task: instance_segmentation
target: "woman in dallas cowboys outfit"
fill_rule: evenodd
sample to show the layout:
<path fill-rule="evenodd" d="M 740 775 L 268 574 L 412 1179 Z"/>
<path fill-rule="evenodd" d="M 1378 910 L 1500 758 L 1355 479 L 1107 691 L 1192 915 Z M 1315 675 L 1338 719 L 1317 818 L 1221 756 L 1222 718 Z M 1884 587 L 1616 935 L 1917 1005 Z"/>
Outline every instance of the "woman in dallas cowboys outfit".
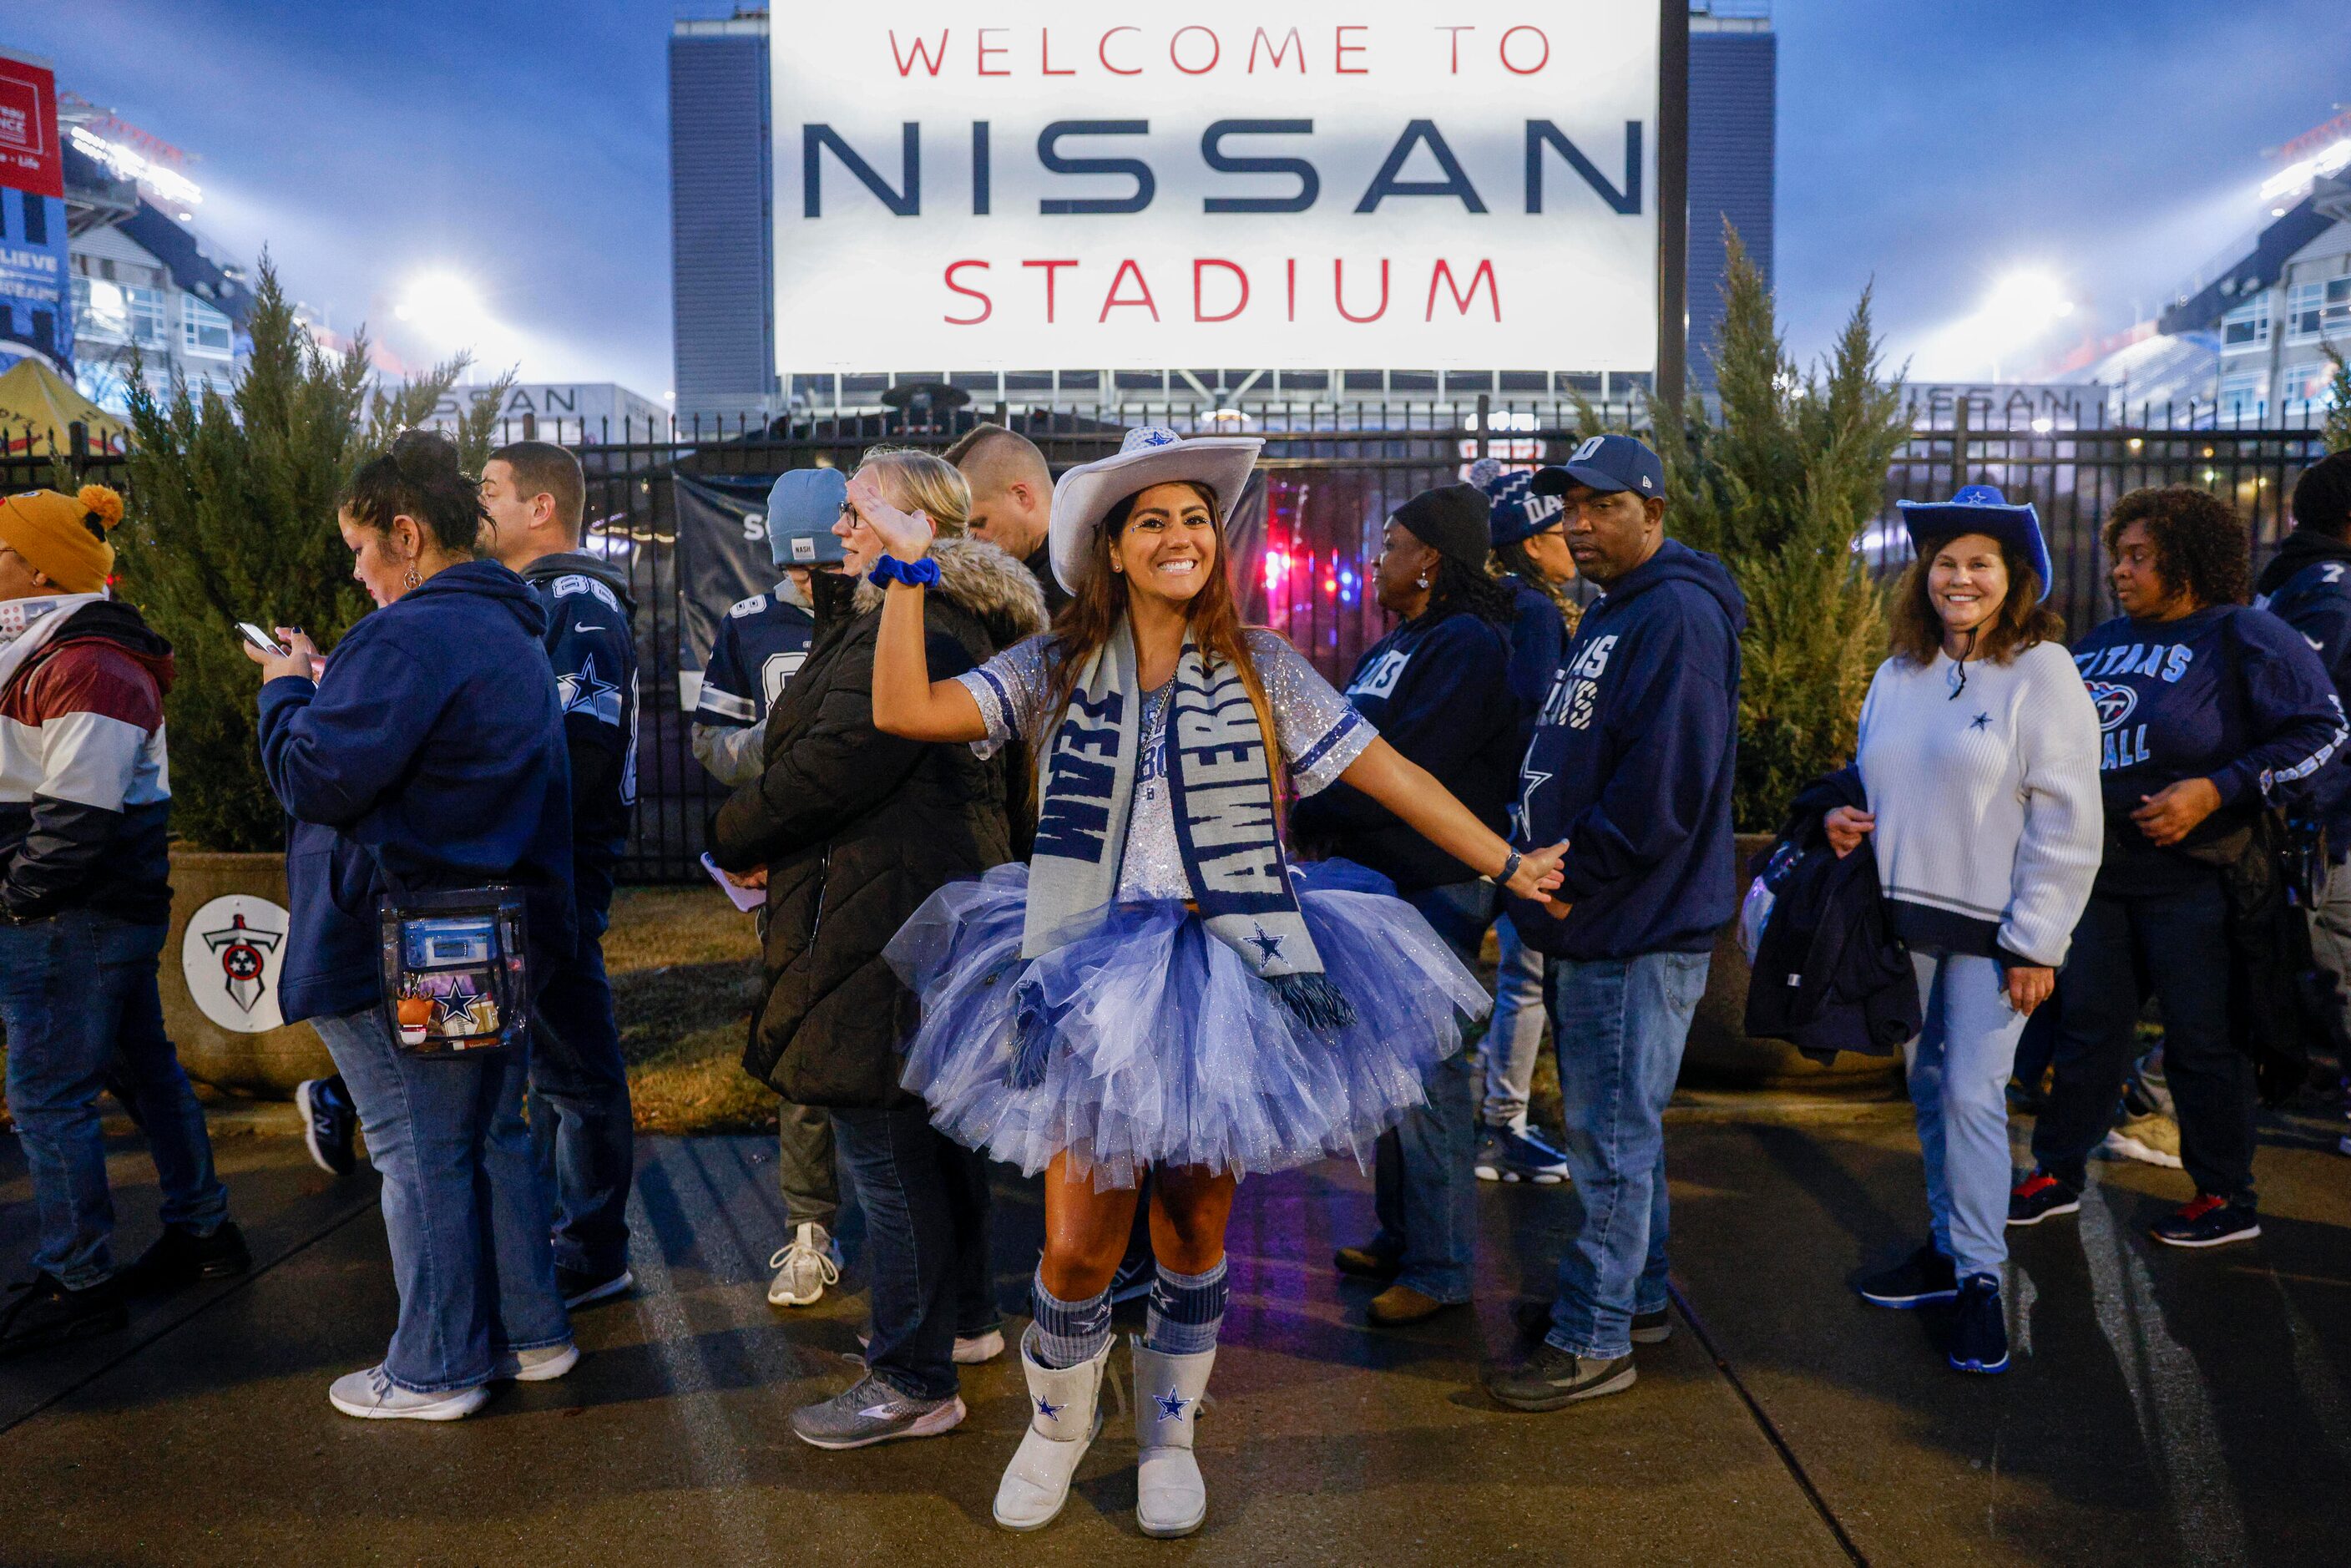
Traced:
<path fill-rule="evenodd" d="M 1458 1015 L 1482 1016 L 1487 998 L 1427 924 L 1375 876 L 1340 861 L 1293 870 L 1280 850 L 1278 763 L 1301 796 L 1343 778 L 1452 855 L 1531 898 L 1556 887 L 1559 848 L 1518 854 L 1425 772 L 1399 756 L 1276 633 L 1242 630 L 1224 566 L 1225 524 L 1263 444 L 1253 437 L 1181 438 L 1156 426 L 1130 433 L 1119 455 L 1068 472 L 1057 486 L 1050 517 L 1053 571 L 1075 597 L 1050 634 L 1021 643 L 956 681 L 930 682 L 920 625 L 929 528 L 857 485 L 850 498 L 891 550 L 873 575 L 894 581 L 886 596 L 872 685 L 875 724 L 898 736 L 994 748 L 1026 734 L 1040 759 L 1034 861 L 943 888 L 904 927 L 886 955 L 925 1004 L 904 1074 L 944 1132 L 1046 1179 L 1046 1246 L 1034 1287 L 1036 1320 L 1022 1346 L 1032 1417 L 994 1502 L 999 1524 L 1033 1530 L 1056 1516 L 1091 1438 L 1112 1339 L 1107 1289 L 1129 1235 L 1140 1173 L 1154 1169 L 1149 1219 L 1158 1267 L 1146 1333 L 1134 1346 L 1140 1526 L 1154 1536 L 1188 1534 L 1205 1518 L 1206 1492 L 1190 1445 L 1227 1296 L 1223 1237 L 1238 1179 L 1346 1152 L 1362 1159 L 1382 1131 L 1421 1099 L 1424 1069 L 1458 1046 Z"/>

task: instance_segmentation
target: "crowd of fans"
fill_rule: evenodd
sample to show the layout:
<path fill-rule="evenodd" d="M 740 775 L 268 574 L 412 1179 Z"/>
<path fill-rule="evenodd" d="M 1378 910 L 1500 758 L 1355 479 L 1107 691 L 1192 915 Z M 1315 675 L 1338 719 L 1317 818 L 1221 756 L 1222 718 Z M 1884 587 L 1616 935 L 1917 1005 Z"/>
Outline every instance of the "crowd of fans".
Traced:
<path fill-rule="evenodd" d="M 2294 493 L 2296 528 L 2254 583 L 2247 528 L 2227 501 L 2189 486 L 2133 491 L 2104 520 L 2116 618 L 2065 643 L 2038 514 L 1983 486 L 1903 511 L 1917 558 L 1887 598 L 1891 649 L 1864 698 L 1853 766 L 1806 789 L 1750 885 L 1731 842 L 1743 600 L 1724 563 L 1671 538 L 1663 465 L 1630 435 L 1590 437 L 1562 464 L 1426 490 L 1386 517 L 1372 586 L 1395 623 L 1336 691 L 1278 635 L 1239 622 L 1226 533 L 1259 443 L 1149 429 L 1059 480 L 1025 437 L 987 424 L 943 456 L 897 448 L 778 479 L 765 515 L 778 580 L 721 621 L 693 716 L 693 752 L 729 793 L 711 823 L 708 865 L 758 920 L 765 977 L 744 1066 L 778 1093 L 783 1237 L 768 1300 L 805 1308 L 841 1281 L 843 1186 L 865 1213 L 864 1374 L 792 1417 L 799 1437 L 826 1449 L 940 1434 L 965 1418 L 956 1370 L 1008 1350 L 990 1268 L 990 1161 L 1044 1177 L 1046 1237 L 1018 1351 L 1033 1412 L 994 1504 L 1008 1529 L 1049 1523 L 1099 1426 L 1114 1300 L 1149 1296 L 1132 1355 L 1142 1528 L 1184 1535 L 1207 1509 L 1190 1441 L 1228 1299 L 1225 1228 L 1238 1178 L 1349 1154 L 1373 1167 L 1376 1228 L 1333 1265 L 1380 1283 L 1369 1321 L 1405 1325 L 1460 1307 L 1473 1292 L 1479 1179 L 1573 1186 L 1575 1215 L 1552 1291 L 1484 1386 L 1504 1406 L 1542 1412 L 1629 1388 L 1638 1349 L 1670 1336 L 1665 1113 L 1719 934 L 1747 901 L 1750 951 L 1775 953 L 1749 1019 L 1809 1048 L 1902 1051 L 1924 1164 L 1927 1226 L 1915 1252 L 1855 1282 L 1877 1305 L 1951 1304 L 1946 1358 L 1967 1374 L 2006 1368 L 2005 1232 L 2076 1211 L 2099 1151 L 2181 1166 L 2192 1195 L 2152 1236 L 2190 1249 L 2259 1236 L 2255 1109 L 2342 1051 L 2351 953 L 2351 454 L 2316 464 Z M 282 1014 L 314 1026 L 338 1071 L 299 1091 L 311 1155 L 332 1172 L 375 1165 L 401 1311 L 381 1363 L 334 1380 L 329 1399 L 352 1416 L 456 1419 L 503 1381 L 559 1378 L 579 1360 L 569 1313 L 627 1292 L 632 1120 L 601 947 L 635 791 L 638 661 L 626 579 L 580 546 L 581 470 L 561 447 L 512 444 L 470 476 L 445 438 L 410 432 L 358 467 L 334 518 L 374 609 L 323 655 L 298 627 L 255 637 L 261 762 L 288 822 Z M 98 486 L 0 501 L 0 998 L 9 1096 L 37 1198 L 34 1277 L 0 1312 L 0 1354 L 123 1327 L 130 1299 L 249 1268 L 193 1096 L 162 1028 L 156 976 L 170 910 L 164 705 L 173 653 L 108 586 L 120 499 Z M 98 1107 L 110 1090 L 144 1127 L 163 1197 L 162 1239 L 118 1270 Z M 1532 1071 L 1546 1032 L 1555 1048 L 1564 1124 L 1530 1124 Z M 2012 1167 L 2011 1102 L 2035 1111 L 2030 1170 Z M 2138 1037 L 2150 999 L 2163 1025 L 2158 1067 Z"/>

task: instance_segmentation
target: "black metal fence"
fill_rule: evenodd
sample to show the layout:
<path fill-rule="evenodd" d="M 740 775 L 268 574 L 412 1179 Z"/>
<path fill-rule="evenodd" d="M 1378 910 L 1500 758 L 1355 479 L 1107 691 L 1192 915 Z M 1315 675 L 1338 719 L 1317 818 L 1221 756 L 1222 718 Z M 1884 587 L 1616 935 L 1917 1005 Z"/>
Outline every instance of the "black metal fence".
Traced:
<path fill-rule="evenodd" d="M 1245 416 L 1160 405 L 995 414 L 1037 441 L 1056 470 L 1114 452 L 1125 428 L 1145 423 L 1264 436 L 1261 480 L 1235 520 L 1232 547 L 1245 616 L 1282 632 L 1328 674 L 1340 679 L 1386 627 L 1367 580 L 1385 517 L 1415 491 L 1458 478 L 1482 455 L 1516 467 L 1562 460 L 1580 437 L 1578 410 L 1566 402 L 1479 398 L 1476 402 L 1259 405 Z M 707 816 L 721 795 L 690 754 L 690 711 L 703 657 L 684 601 L 694 540 L 680 538 L 674 478 L 745 481 L 812 465 L 849 468 L 874 444 L 944 448 L 976 421 L 968 410 L 827 418 L 777 431 L 747 424 L 726 438 L 590 441 L 541 421 L 530 434 L 569 437 L 588 475 L 587 545 L 624 571 L 635 596 L 642 670 L 638 821 L 623 878 L 645 883 L 695 879 Z M 2053 601 L 2076 633 L 2114 613 L 2101 563 L 2100 531 L 2115 499 L 2138 486 L 2188 482 L 2231 498 L 2251 523 L 2257 568 L 2289 528 L 2293 484 L 2324 449 L 2316 430 L 2197 429 L 2194 413 L 2167 427 L 2164 410 L 2145 411 L 2129 424 L 2068 423 L 1962 404 L 1928 412 L 1888 468 L 1882 512 L 1857 546 L 1875 571 L 1895 572 L 1910 556 L 1894 501 L 1946 497 L 1962 484 L 1991 484 L 2039 508 L 2053 559 Z M 0 457 L 0 481 L 9 491 L 55 482 L 49 455 Z M 121 486 L 126 462 L 117 455 L 92 455 L 81 465 L 82 477 Z"/>

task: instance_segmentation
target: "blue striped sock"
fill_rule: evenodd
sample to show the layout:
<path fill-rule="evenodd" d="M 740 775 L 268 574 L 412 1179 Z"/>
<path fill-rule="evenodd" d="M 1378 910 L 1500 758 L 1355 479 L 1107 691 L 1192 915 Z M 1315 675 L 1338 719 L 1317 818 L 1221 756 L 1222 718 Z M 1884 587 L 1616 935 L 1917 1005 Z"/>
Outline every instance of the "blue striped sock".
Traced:
<path fill-rule="evenodd" d="M 1056 1370 L 1081 1365 L 1093 1359 L 1110 1342 L 1112 1335 L 1112 1304 L 1108 1290 L 1078 1302 L 1066 1301 L 1053 1295 L 1045 1286 L 1040 1270 L 1032 1283 L 1035 1326 L 1037 1330 L 1036 1358 L 1043 1366 Z"/>
<path fill-rule="evenodd" d="M 1149 1299 L 1145 1346 L 1159 1354 L 1172 1355 L 1194 1354 L 1215 1349 L 1229 1293 L 1227 1260 L 1221 1260 L 1211 1269 L 1199 1274 L 1178 1274 L 1161 1263 Z"/>

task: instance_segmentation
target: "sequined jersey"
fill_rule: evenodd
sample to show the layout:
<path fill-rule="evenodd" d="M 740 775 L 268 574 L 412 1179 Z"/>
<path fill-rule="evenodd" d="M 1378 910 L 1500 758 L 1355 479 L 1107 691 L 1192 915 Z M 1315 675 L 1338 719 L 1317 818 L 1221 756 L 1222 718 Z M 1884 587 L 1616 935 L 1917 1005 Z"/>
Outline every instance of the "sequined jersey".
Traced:
<path fill-rule="evenodd" d="M 1272 710 L 1279 744 L 1297 796 L 1311 796 L 1330 785 L 1376 738 L 1376 731 L 1279 633 L 1258 628 L 1247 632 L 1255 665 Z M 1166 722 L 1173 680 L 1146 694 L 1134 798 L 1117 890 L 1120 900 L 1189 897 L 1176 833 L 1166 775 Z M 1028 732 L 1050 697 L 1050 634 L 1016 643 L 970 673 L 956 677 L 973 695 L 987 727 L 987 737 L 972 745 L 980 756 L 991 756 L 1015 735 Z"/>

